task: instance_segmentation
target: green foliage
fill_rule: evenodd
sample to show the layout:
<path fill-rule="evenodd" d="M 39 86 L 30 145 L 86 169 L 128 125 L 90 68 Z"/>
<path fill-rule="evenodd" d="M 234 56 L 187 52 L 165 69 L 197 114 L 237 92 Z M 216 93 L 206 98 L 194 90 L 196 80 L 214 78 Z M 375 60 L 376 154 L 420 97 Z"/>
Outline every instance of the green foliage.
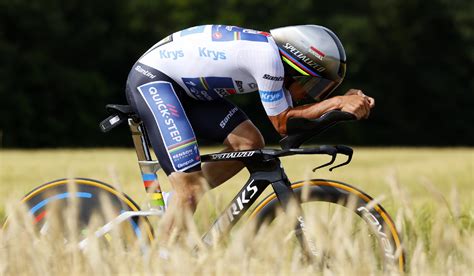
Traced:
<path fill-rule="evenodd" d="M 341 136 L 352 137 L 341 142 L 361 144 L 448 145 L 471 145 L 474 140 L 474 129 L 468 126 L 474 121 L 473 104 L 474 40 L 474 3 L 467 0 L 387 0 L 320 2 L 305 0 L 297 1 L 227 0 L 223 1 L 185 0 L 139 0 L 129 1 L 121 0 L 104 3 L 90 0 L 78 1 L 43 0 L 39 1 L 13 0 L 0 0 L 0 147 L 109 146 L 128 145 L 129 136 L 118 133 L 103 136 L 98 130 L 97 123 L 105 116 L 104 105 L 112 102 L 125 103 L 124 91 L 125 81 L 131 66 L 144 51 L 167 34 L 195 25 L 212 23 L 229 24 L 264 30 L 286 25 L 310 23 L 324 25 L 334 30 L 344 43 L 348 58 L 348 72 L 346 80 L 339 93 L 350 87 L 356 87 L 375 97 L 377 105 L 370 120 L 329 133 L 325 139 L 332 141 Z M 274 142 L 278 139 L 261 110 L 253 108 L 258 97 L 247 95 L 235 100 L 263 130 L 267 141 Z"/>

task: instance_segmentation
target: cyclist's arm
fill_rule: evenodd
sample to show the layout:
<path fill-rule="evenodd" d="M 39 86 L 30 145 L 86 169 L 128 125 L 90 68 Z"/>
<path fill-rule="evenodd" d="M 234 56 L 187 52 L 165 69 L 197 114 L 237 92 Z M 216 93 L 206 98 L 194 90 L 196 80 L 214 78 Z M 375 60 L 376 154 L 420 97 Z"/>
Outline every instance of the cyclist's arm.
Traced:
<path fill-rule="evenodd" d="M 292 117 L 297 117 L 310 119 L 314 119 L 318 118 L 327 112 L 336 109 L 348 112 L 354 114 L 358 119 L 367 118 L 370 113 L 370 109 L 375 106 L 374 99 L 363 94 L 362 90 L 350 89 L 344 96 L 337 96 L 317 103 L 294 107 L 290 107 L 278 114 L 273 116 L 268 116 L 276 130 L 282 135 L 286 135 L 286 124 L 288 119 Z"/>

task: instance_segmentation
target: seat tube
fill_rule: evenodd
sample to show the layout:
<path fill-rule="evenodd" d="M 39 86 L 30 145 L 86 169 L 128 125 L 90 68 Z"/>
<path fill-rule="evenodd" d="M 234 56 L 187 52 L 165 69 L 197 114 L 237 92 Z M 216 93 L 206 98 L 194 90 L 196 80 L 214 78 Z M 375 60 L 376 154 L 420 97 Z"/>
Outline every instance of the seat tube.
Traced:
<path fill-rule="evenodd" d="M 128 122 L 137 156 L 143 182 L 149 200 L 149 204 L 152 209 L 158 209 L 163 211 L 165 210 L 165 206 L 161 189 L 158 179 L 157 173 L 161 166 L 157 160 L 152 160 L 151 155 L 146 138 L 145 128 L 143 126 L 142 122 L 136 122 L 132 119 L 129 119 Z"/>
<path fill-rule="evenodd" d="M 132 134 L 132 137 L 137 156 L 138 160 L 141 161 L 152 161 L 151 155 L 148 147 L 144 133 L 144 130 L 142 122 L 136 122 L 132 119 L 130 117 L 128 120 L 129 127 Z"/>

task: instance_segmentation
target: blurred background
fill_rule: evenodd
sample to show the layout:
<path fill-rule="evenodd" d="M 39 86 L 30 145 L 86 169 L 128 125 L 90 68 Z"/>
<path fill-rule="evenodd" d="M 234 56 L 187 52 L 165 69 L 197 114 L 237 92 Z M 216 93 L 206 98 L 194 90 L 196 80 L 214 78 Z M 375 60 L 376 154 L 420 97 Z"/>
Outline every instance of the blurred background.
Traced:
<path fill-rule="evenodd" d="M 126 103 L 124 92 L 126 78 L 131 67 L 141 54 L 166 35 L 191 26 L 205 24 L 220 24 L 235 25 L 265 31 L 277 27 L 296 24 L 315 24 L 327 26 L 336 33 L 344 44 L 348 58 L 348 70 L 345 81 L 335 94 L 342 94 L 347 88 L 359 88 L 376 99 L 376 106 L 369 120 L 344 125 L 326 132 L 317 142 L 344 143 L 354 145 L 393 146 L 474 146 L 474 87 L 473 83 L 474 61 L 474 0 L 378 0 L 356 1 L 350 0 L 328 1 L 301 0 L 296 2 L 284 0 L 266 1 L 260 0 L 118 0 L 114 1 L 72 0 L 0 0 L 0 148 L 131 146 L 131 139 L 125 126 L 108 134 L 101 134 L 97 124 L 107 116 L 104 106 L 108 103 Z M 259 103 L 258 92 L 232 98 L 263 131 L 267 143 L 276 143 L 279 137 L 271 127 Z"/>

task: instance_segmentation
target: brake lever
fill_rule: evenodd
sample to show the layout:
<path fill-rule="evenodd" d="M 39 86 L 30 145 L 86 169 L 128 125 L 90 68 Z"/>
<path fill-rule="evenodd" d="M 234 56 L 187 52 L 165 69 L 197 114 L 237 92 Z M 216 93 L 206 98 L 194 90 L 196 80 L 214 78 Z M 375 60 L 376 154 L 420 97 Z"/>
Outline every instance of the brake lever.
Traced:
<path fill-rule="evenodd" d="M 340 145 L 335 146 L 335 147 L 338 153 L 348 156 L 348 159 L 344 162 L 333 167 L 329 168 L 329 171 L 333 171 L 335 169 L 346 165 L 350 163 L 352 159 L 353 153 L 353 149 L 347 146 L 341 145 Z"/>
<path fill-rule="evenodd" d="M 323 152 L 324 150 L 326 154 L 331 155 L 331 157 L 332 157 L 330 161 L 313 169 L 312 171 L 314 172 L 317 170 L 330 165 L 333 164 L 336 158 L 337 154 L 338 153 L 337 148 L 330 146 L 322 146 L 321 149 Z"/>

